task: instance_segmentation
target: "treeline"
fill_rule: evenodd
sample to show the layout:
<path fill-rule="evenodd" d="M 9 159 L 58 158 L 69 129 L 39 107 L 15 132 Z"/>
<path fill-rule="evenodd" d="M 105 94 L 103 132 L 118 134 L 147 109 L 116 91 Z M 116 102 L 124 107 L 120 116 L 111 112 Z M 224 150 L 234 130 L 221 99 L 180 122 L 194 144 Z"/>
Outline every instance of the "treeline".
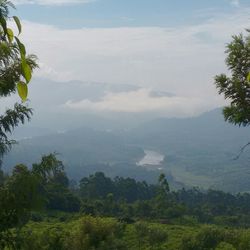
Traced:
<path fill-rule="evenodd" d="M 131 218 L 158 221 L 165 223 L 185 223 L 189 224 L 202 223 L 214 224 L 238 227 L 250 227 L 250 194 L 246 193 L 235 195 L 215 190 L 202 191 L 197 188 L 187 190 L 183 189 L 176 191 L 170 191 L 167 180 L 164 175 L 160 175 L 158 184 L 150 185 L 145 182 L 138 182 L 130 178 L 117 177 L 113 179 L 106 177 L 103 173 L 99 173 L 83 178 L 80 182 L 79 188 L 75 190 L 78 196 L 81 200 L 81 211 L 86 214 L 102 216 L 112 216 L 131 221 Z"/>
<path fill-rule="evenodd" d="M 235 195 L 219 191 L 211 190 L 204 192 L 196 188 L 186 190 L 170 191 L 169 186 L 164 174 L 160 174 L 158 183 L 154 185 L 128 178 L 118 177 L 112 179 L 106 176 L 101 171 L 87 177 L 83 177 L 78 184 L 69 180 L 65 172 L 62 162 L 58 160 L 54 154 L 49 155 L 42 157 L 41 162 L 34 164 L 31 169 L 23 165 L 16 166 L 10 176 L 4 175 L 1 171 L 0 178 L 0 249 L 4 249 L 5 245 L 17 243 L 21 230 L 30 220 L 38 222 L 46 221 L 48 216 L 52 213 L 64 212 L 69 215 L 62 217 L 58 216 L 61 220 L 65 220 L 68 216 L 81 215 L 87 215 L 97 217 L 113 217 L 122 223 L 132 224 L 139 220 L 149 221 L 164 224 L 195 225 L 202 223 L 238 227 L 250 227 L 250 194 L 247 193 Z"/>

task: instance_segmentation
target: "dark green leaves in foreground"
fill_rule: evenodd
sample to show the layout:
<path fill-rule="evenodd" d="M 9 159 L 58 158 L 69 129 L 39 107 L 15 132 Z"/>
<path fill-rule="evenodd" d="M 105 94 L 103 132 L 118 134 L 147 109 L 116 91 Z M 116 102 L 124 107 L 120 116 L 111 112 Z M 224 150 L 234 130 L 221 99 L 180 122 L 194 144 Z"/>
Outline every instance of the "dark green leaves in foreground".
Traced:
<path fill-rule="evenodd" d="M 226 62 L 228 69 L 232 74 L 228 76 L 224 74 L 218 75 L 215 78 L 215 84 L 220 94 L 224 94 L 225 99 L 229 99 L 230 103 L 224 110 L 224 114 L 225 120 L 231 123 L 239 125 L 246 126 L 250 125 L 250 64 L 250 35 L 246 36 L 241 34 L 237 36 L 233 36 L 232 42 L 227 45 L 227 49 L 226 51 L 227 55 Z"/>
<path fill-rule="evenodd" d="M 9 8 L 14 8 L 14 6 L 9 0 L 1 0 L 0 3 L 0 69 L 1 72 L 0 77 L 0 98 L 10 96 L 17 91 L 23 103 L 27 100 L 28 94 L 28 84 L 32 77 L 32 70 L 37 67 L 36 61 L 36 57 L 32 55 L 27 55 L 25 46 L 17 36 L 22 32 L 21 22 L 17 16 L 12 17 L 8 16 L 10 12 Z M 4 154 L 10 149 L 14 142 L 8 138 L 8 134 L 12 132 L 20 123 L 24 123 L 25 119 L 29 119 L 32 112 L 25 104 L 16 104 L 13 109 L 9 109 L 2 115 L 0 115 L 0 168 L 1 166 L 1 161 Z M 8 27 L 8 20 L 12 20 L 16 25 L 17 31 Z"/>
<path fill-rule="evenodd" d="M 21 58 L 25 57 L 26 55 L 26 50 L 24 44 L 22 43 L 21 42 L 16 36 L 15 39 L 17 43 L 19 50 Z"/>
<path fill-rule="evenodd" d="M 27 85 L 30 81 L 32 77 L 32 69 L 37 66 L 34 60 L 30 59 L 30 57 L 26 55 L 26 49 L 24 44 L 20 40 L 17 36 L 21 34 L 22 30 L 22 26 L 18 16 L 14 16 L 10 19 L 12 19 L 16 25 L 18 32 L 16 36 L 14 32 L 10 27 L 9 29 L 7 21 L 9 19 L 8 14 L 9 12 L 7 8 L 13 6 L 6 2 L 6 5 L 2 6 L 6 9 L 6 15 L 0 14 L 0 34 L 2 38 L 0 42 L 5 44 L 8 49 L 8 54 L 5 53 L 4 57 L 0 59 L 0 61 L 3 61 L 3 64 L 6 68 L 7 71 L 9 68 L 13 67 L 13 71 L 15 67 L 20 67 L 17 74 L 13 74 L 13 83 L 19 95 L 23 102 L 27 100 L 28 94 L 28 87 Z M 14 90 L 10 91 L 11 92 L 15 91 Z M 7 81 L 10 82 L 10 79 Z M 1 80 L 4 81 L 4 79 Z M 1 92 L 0 95 L 1 97 Z"/>
<path fill-rule="evenodd" d="M 17 16 L 13 16 L 13 19 L 15 22 L 19 32 L 19 36 L 21 34 L 22 30 L 21 22 L 20 21 L 18 17 Z"/>
<path fill-rule="evenodd" d="M 3 16 L 1 17 L 0 18 L 0 24 L 5 35 L 7 34 L 7 24 L 6 20 Z"/>

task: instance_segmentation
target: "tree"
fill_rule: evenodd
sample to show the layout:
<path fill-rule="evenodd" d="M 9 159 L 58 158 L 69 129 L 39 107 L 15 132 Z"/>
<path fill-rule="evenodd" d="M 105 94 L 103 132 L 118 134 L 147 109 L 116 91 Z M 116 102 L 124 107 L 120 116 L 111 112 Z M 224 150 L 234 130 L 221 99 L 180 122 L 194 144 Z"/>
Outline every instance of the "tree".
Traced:
<path fill-rule="evenodd" d="M 106 198 L 106 197 L 109 193 L 113 193 L 113 184 L 112 180 L 108 177 L 105 176 L 104 173 L 100 172 L 96 172 L 94 175 L 90 175 L 89 178 L 82 178 L 80 182 L 80 192 L 83 198 L 88 198 L 86 199 L 93 198 L 97 198 L 101 199 Z"/>
<path fill-rule="evenodd" d="M 246 126 L 250 125 L 250 36 L 244 36 L 241 34 L 237 36 L 233 36 L 233 41 L 227 45 L 226 55 L 227 53 L 226 64 L 230 72 L 231 70 L 231 77 L 224 74 L 218 75 L 215 78 L 215 84 L 219 91 L 219 94 L 224 94 L 224 97 L 230 101 L 230 105 L 224 108 L 224 114 L 225 120 L 231 123 L 239 125 Z"/>
<path fill-rule="evenodd" d="M 170 190 L 168 182 L 166 178 L 165 174 L 161 173 L 163 174 L 160 174 L 158 181 L 160 187 L 161 193 L 162 191 L 164 195 L 165 194 L 169 193 Z"/>
<path fill-rule="evenodd" d="M 0 98 L 8 97 L 17 91 L 22 101 L 21 103 L 16 103 L 13 108 L 6 110 L 0 117 L 0 168 L 3 155 L 11 148 L 13 141 L 9 139 L 9 135 L 20 123 L 24 123 L 26 119 L 30 119 L 33 111 L 25 104 L 28 94 L 28 84 L 32 77 L 32 72 L 37 67 L 35 55 L 26 55 L 25 46 L 8 26 L 7 21 L 12 18 L 16 24 L 19 34 L 23 31 L 19 18 L 15 16 L 9 17 L 9 8 L 14 6 L 9 0 L 0 0 Z M 31 210 L 36 203 L 38 185 L 36 176 L 32 173 L 24 165 L 18 165 L 15 169 L 11 177 L 5 181 L 1 169 L 0 170 L 0 231 L 0 249 L 15 248 L 14 228 L 18 229 L 27 222 Z"/>
<path fill-rule="evenodd" d="M 69 181 L 67 176 L 64 170 L 64 166 L 62 162 L 56 158 L 56 154 L 50 154 L 42 157 L 42 159 L 40 163 L 33 164 L 32 173 L 38 178 L 40 185 L 40 189 L 44 196 L 47 202 L 47 208 L 52 209 L 70 212 L 76 212 L 80 210 L 80 201 L 78 197 L 73 194 L 69 188 Z"/>
<path fill-rule="evenodd" d="M 32 114 L 32 110 L 25 104 L 28 94 L 28 84 L 32 77 L 33 70 L 37 67 L 35 55 L 27 55 L 26 50 L 24 45 L 14 33 L 7 25 L 7 21 L 12 18 L 16 24 L 19 34 L 22 32 L 22 27 L 20 21 L 17 16 L 9 17 L 9 8 L 14 6 L 9 0 L 0 0 L 0 98 L 4 98 L 13 94 L 17 91 L 23 103 L 16 103 L 13 108 L 6 110 L 4 114 L 0 115 L 0 165 L 3 156 L 11 147 L 13 141 L 9 140 L 8 134 L 10 134 L 20 123 L 24 123 L 27 118 L 29 120 Z"/>
<path fill-rule="evenodd" d="M 37 163 L 33 164 L 32 168 L 33 172 L 37 174 L 42 180 L 43 183 L 48 183 L 52 180 L 58 179 L 58 181 L 62 181 L 67 187 L 68 185 L 68 180 L 65 180 L 66 177 L 62 178 L 62 176 L 64 173 L 64 166 L 62 162 L 56 158 L 56 154 L 51 154 L 47 155 L 44 155 L 42 158 L 40 163 Z"/>
<path fill-rule="evenodd" d="M 5 182 L 4 186 L 0 187 L 0 249 L 6 249 L 5 246 L 9 249 L 16 249 L 16 244 L 18 244 L 18 233 L 20 230 L 29 220 L 31 211 L 37 209 L 41 208 L 43 204 L 43 200 L 39 188 L 39 180 L 36 175 L 29 170 L 26 166 L 22 165 L 17 165 L 14 169 L 12 174 Z"/>

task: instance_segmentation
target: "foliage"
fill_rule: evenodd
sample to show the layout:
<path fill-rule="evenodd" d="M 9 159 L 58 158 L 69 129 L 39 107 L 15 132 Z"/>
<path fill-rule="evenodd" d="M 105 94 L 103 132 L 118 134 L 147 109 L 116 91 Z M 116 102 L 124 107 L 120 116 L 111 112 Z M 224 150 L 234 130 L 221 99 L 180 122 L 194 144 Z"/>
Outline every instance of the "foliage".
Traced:
<path fill-rule="evenodd" d="M 167 233 L 156 225 L 149 225 L 148 223 L 142 222 L 138 222 L 134 224 L 135 235 L 137 239 L 138 243 L 137 249 L 144 249 L 146 244 L 150 249 L 160 249 L 160 247 L 163 243 L 167 241 Z"/>
<path fill-rule="evenodd" d="M 22 165 L 17 165 L 12 174 L 6 181 L 2 187 L 0 187 L 0 205 L 1 203 L 0 212 L 0 244 L 3 248 L 6 246 L 12 246 L 18 243 L 18 233 L 23 226 L 28 222 L 30 218 L 30 214 L 31 210 L 38 209 L 42 206 L 42 200 L 40 196 L 38 179 L 26 166 Z"/>
<path fill-rule="evenodd" d="M 27 101 L 28 91 L 28 84 L 30 81 L 32 76 L 32 72 L 37 66 L 36 61 L 35 63 L 36 57 L 33 55 L 27 55 L 26 50 L 24 45 L 14 33 L 7 25 L 7 21 L 11 18 L 9 15 L 9 7 L 14 7 L 10 1 L 5 0 L 1 0 L 0 3 L 0 70 L 0 98 L 9 96 L 17 91 L 23 102 Z M 24 123 L 25 119 L 29 119 L 32 114 L 32 110 L 23 103 L 20 104 L 16 103 L 12 109 L 8 109 L 4 114 L 0 116 L 0 161 L 3 156 L 10 148 L 13 143 L 14 142 L 8 139 L 8 133 L 11 133 L 14 128 L 20 123 Z M 16 24 L 20 35 L 22 27 L 18 17 L 14 16 L 12 18 Z"/>
<path fill-rule="evenodd" d="M 80 225 L 76 233 L 74 231 L 70 234 L 69 239 L 70 239 L 66 244 L 68 245 L 68 249 L 99 249 L 101 250 L 124 249 L 124 246 L 117 240 L 122 237 L 123 226 L 121 223 L 117 223 L 114 219 L 107 219 L 88 217 L 83 217 L 79 223 Z"/>
<path fill-rule="evenodd" d="M 248 230 L 243 231 L 240 227 L 250 227 L 250 194 L 240 194 L 234 195 L 214 190 L 202 191 L 196 189 L 173 191 L 168 190 L 166 178 L 162 175 L 157 185 L 149 185 L 129 178 L 125 179 L 118 177 L 111 179 L 99 172 L 84 178 L 84 185 L 70 189 L 68 180 L 62 162 L 53 154 L 43 156 L 40 163 L 33 164 L 33 168 L 29 170 L 23 165 L 16 166 L 11 176 L 6 179 L 1 189 L 0 195 L 1 203 L 6 207 L 0 211 L 1 224 L 0 239 L 1 246 L 13 249 L 130 249 L 196 249 L 234 249 L 245 250 L 249 249 L 250 235 Z M 123 191 L 125 185 L 130 191 L 132 186 L 138 192 L 133 201 L 125 198 L 131 194 Z M 46 200 L 44 212 L 35 212 L 43 200 Z M 218 224 L 220 226 L 202 226 L 201 223 Z M 236 227 L 234 229 L 226 229 L 222 226 Z M 33 221 L 23 228 L 28 221 Z M 99 186 L 99 179 L 103 185 Z M 81 205 L 81 213 L 78 213 Z M 10 212 L 9 217 L 5 216 Z"/>
<path fill-rule="evenodd" d="M 58 160 L 54 154 L 51 154 L 42 158 L 41 163 L 34 164 L 32 169 L 30 171 L 25 165 L 19 165 L 15 167 L 11 176 L 6 179 L 0 189 L 0 245 L 11 247 L 18 245 L 20 240 L 19 233 L 21 229 L 30 219 L 32 211 L 36 211 L 43 208 L 54 209 L 71 212 L 79 211 L 80 207 L 80 199 L 70 191 L 68 187 L 68 179 L 66 175 L 63 171 L 63 164 Z"/>
<path fill-rule="evenodd" d="M 71 212 L 75 212 L 80 210 L 80 202 L 79 198 L 74 195 L 69 189 L 69 181 L 64 171 L 64 166 L 62 162 L 56 158 L 56 154 L 52 154 L 43 156 L 40 163 L 33 164 L 32 172 L 36 175 L 40 182 L 40 187 L 46 199 L 47 203 L 46 207 L 49 209 L 55 209 Z"/>
<path fill-rule="evenodd" d="M 80 193 L 82 198 L 87 199 L 101 199 L 106 198 L 108 194 L 112 193 L 115 200 L 120 200 L 124 199 L 129 203 L 133 202 L 137 200 L 144 200 L 152 198 L 156 193 L 157 188 L 153 185 L 148 185 L 145 181 L 141 182 L 134 180 L 136 179 L 129 178 L 117 177 L 112 180 L 111 178 L 107 177 L 101 172 L 97 172 L 93 175 L 88 176 L 90 177 L 85 177 L 80 180 Z"/>
<path fill-rule="evenodd" d="M 226 51 L 227 55 L 226 62 L 228 68 L 232 74 L 231 76 L 227 76 L 224 74 L 219 75 L 215 77 L 215 84 L 218 89 L 220 94 L 224 94 L 225 98 L 230 100 L 230 105 L 224 109 L 224 115 L 226 120 L 232 123 L 240 125 L 246 126 L 250 124 L 250 37 L 249 35 L 245 37 L 241 34 L 237 36 L 233 36 L 233 41 L 227 45 L 227 49 Z"/>
<path fill-rule="evenodd" d="M 214 226 L 201 225 L 191 226 L 186 226 L 152 223 L 144 221 L 139 221 L 133 224 L 125 224 L 120 222 L 113 218 L 99 217 L 83 216 L 79 219 L 72 219 L 66 222 L 59 222 L 55 221 L 51 222 L 30 223 L 21 230 L 21 250 L 36 249 L 54 249 L 69 250 L 88 249 L 92 250 L 99 249 L 104 249 L 154 250 L 161 250 L 165 249 L 178 250 L 236 250 L 249 250 L 250 234 L 249 229 L 237 229 Z"/>

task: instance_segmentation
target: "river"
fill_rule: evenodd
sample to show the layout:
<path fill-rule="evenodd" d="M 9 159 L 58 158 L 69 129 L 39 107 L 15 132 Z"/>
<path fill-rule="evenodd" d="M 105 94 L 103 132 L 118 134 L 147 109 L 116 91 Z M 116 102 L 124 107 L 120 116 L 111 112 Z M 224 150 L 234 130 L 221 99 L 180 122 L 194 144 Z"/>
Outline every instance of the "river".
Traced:
<path fill-rule="evenodd" d="M 161 165 L 161 164 L 164 159 L 164 155 L 163 155 L 160 153 L 155 151 L 149 150 L 144 150 L 145 156 L 138 162 L 137 163 L 138 166 L 144 166 L 148 165 L 157 166 Z"/>

